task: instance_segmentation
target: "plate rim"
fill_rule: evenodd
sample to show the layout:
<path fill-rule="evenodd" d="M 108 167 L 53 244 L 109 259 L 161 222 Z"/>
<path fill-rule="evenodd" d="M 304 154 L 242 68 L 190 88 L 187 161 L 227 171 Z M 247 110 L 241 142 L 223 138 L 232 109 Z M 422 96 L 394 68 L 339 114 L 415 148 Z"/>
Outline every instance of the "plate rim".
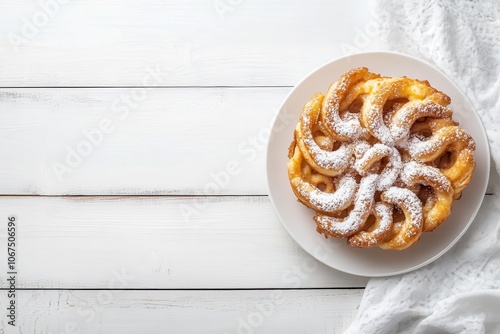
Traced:
<path fill-rule="evenodd" d="M 265 160 L 267 192 L 272 206 L 282 225 L 294 241 L 303 250 L 318 261 L 331 268 L 352 275 L 364 277 L 388 277 L 410 272 L 421 268 L 437 260 L 451 249 L 463 236 L 467 232 L 474 221 L 483 203 L 489 181 L 491 168 L 491 158 L 490 145 L 484 125 L 475 107 L 468 97 L 451 78 L 435 66 L 427 62 L 410 55 L 392 51 L 371 51 L 369 52 L 361 52 L 335 58 L 315 68 L 300 79 L 286 96 L 278 108 L 273 120 L 271 129 L 274 129 L 282 109 L 290 98 L 301 84 L 311 76 L 326 67 L 335 62 L 342 61 L 354 56 L 371 56 L 378 57 L 388 55 L 405 58 L 420 63 L 433 69 L 446 79 L 466 100 L 472 108 L 472 110 L 479 121 L 483 141 L 486 142 L 486 168 L 487 172 L 485 185 L 483 187 L 483 196 L 481 200 L 470 217 L 469 221 L 453 240 L 444 248 L 440 252 L 419 264 L 405 269 L 393 271 L 385 273 L 368 275 L 345 269 L 340 269 L 329 264 L 324 260 L 317 257 L 302 246 L 286 224 L 280 213 L 277 209 L 271 190 L 270 173 L 270 144 L 272 140 L 276 135 L 272 130 L 266 145 L 266 153 Z"/>

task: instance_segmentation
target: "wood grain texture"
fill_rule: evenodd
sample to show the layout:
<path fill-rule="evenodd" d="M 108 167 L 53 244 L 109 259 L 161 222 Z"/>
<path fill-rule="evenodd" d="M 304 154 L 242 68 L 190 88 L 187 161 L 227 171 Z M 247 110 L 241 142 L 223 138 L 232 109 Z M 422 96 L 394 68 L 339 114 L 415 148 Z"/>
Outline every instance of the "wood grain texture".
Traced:
<path fill-rule="evenodd" d="M 180 334 L 215 333 L 227 334 L 240 333 L 342 333 L 349 325 L 356 313 L 362 294 L 362 289 L 347 290 L 229 291 L 62 291 L 18 291 L 18 333 L 54 334 L 65 333 L 118 333 L 123 334 L 148 333 L 176 333 Z M 0 322 L 0 330 L 7 329 L 6 317 L 1 317 Z M 3 306 L 7 300 L 5 291 L 0 291 L 0 298 Z"/>
<path fill-rule="evenodd" d="M 0 202 L 0 220 L 15 214 L 18 220 L 18 320 L 20 333 L 244 333 L 342 333 L 355 316 L 363 289 L 327 289 L 365 286 L 367 279 L 344 274 L 322 265 L 304 252 L 282 227 L 265 195 L 266 191 L 264 163 L 265 140 L 260 139 L 290 88 L 315 67 L 347 53 L 372 49 L 369 32 L 374 23 L 367 7 L 356 3 L 319 0 L 313 4 L 296 1 L 178 0 L 120 1 L 76 0 L 56 6 L 64 0 L 30 1 L 0 2 L 0 99 L 0 195 L 120 195 L 111 197 L 64 197 L 4 196 Z M 79 160 L 68 151 L 84 149 L 87 141 L 89 153 Z M 66 158 L 75 164 L 57 175 L 54 163 L 67 164 Z M 0 223 L 0 249 L 5 249 L 5 225 Z M 219 176 L 230 169 L 234 171 L 227 183 Z M 0 291 L 1 307 L 8 302 L 5 289 Z M 0 312 L 0 332 L 6 328 L 6 317 Z M 281 292 L 281 302 L 277 302 L 274 288 L 289 289 Z M 168 195 L 130 198 L 125 195 Z M 0 268 L 5 268 L 5 256 L 0 257 Z M 219 182 L 218 187 L 207 189 L 206 185 Z M 5 280 L 0 280 L 0 290 L 7 287 Z M 260 309 L 271 303 L 272 311 Z M 109 289 L 77 291 L 70 289 Z"/>
<path fill-rule="evenodd" d="M 268 131 L 281 102 L 288 92 L 288 88 L 237 88 L 233 89 L 154 89 L 146 91 L 145 100 L 135 102 L 132 108 L 120 100 L 134 95 L 137 89 L 0 89 L 0 152 L 3 158 L 0 162 L 0 194 L 46 194 L 50 195 L 73 194 L 109 195 L 126 194 L 266 194 L 264 159 Z M 238 164 L 227 182 L 221 174 L 227 174 L 230 162 Z M 205 186 L 216 181 L 219 185 L 216 189 Z M 110 122 L 102 128 L 102 122 Z"/>
<path fill-rule="evenodd" d="M 360 287 L 366 285 L 367 279 L 345 274 L 324 266 L 305 253 L 290 237 L 276 217 L 267 197 L 204 197 L 200 198 L 180 197 L 119 197 L 104 198 L 82 197 L 53 198 L 47 197 L 4 197 L 0 203 L 0 217 L 16 215 L 18 222 L 18 288 L 110 288 L 110 282 L 114 282 L 112 288 L 162 288 L 166 289 L 213 288 L 289 288 Z M 2 224 L 0 236 L 0 245 L 6 246 L 6 225 Z M 118 277 L 130 277 L 125 285 L 120 285 Z M 0 258 L 0 267 L 6 267 L 6 256 Z M 1 279 L 0 288 L 6 288 L 7 282 Z M 185 217 L 184 211 L 191 213 Z"/>
<path fill-rule="evenodd" d="M 232 89 L 154 89 L 146 91 L 145 100 L 135 102 L 134 107 L 130 107 L 120 99 L 133 95 L 137 89 L 0 89 L 0 152 L 3 158 L 0 162 L 0 194 L 44 194 L 48 195 L 81 194 L 99 195 L 134 194 L 266 194 L 264 159 L 268 131 L 281 102 L 288 92 L 289 88 L 236 88 Z M 238 165 L 230 170 L 235 171 L 228 175 L 228 165 L 232 162 Z M 214 182 L 219 185 L 216 189 L 204 186 Z M 110 123 L 104 128 L 100 127 L 107 119 Z M 226 180 L 221 173 L 230 176 L 230 180 Z"/>
<path fill-rule="evenodd" d="M 280 105 L 291 88 L 242 88 L 172 89 L 158 88 L 146 90 L 140 101 L 132 99 L 140 91 L 136 89 L 113 88 L 81 89 L 0 89 L 0 194 L 53 195 L 262 195 L 267 193 L 264 161 L 268 130 Z M 298 116 L 291 114 L 280 121 L 296 123 Z"/>
<path fill-rule="evenodd" d="M 76 0 L 48 9 L 33 0 L 0 3 L 0 28 L 4 32 L 0 37 L 0 85 L 4 87 L 48 86 L 141 86 L 146 72 L 145 67 L 158 67 L 169 74 L 160 84 L 164 86 L 204 86 L 293 85 L 313 68 L 346 53 L 346 42 L 355 50 L 367 49 L 370 45 L 370 14 L 366 7 L 360 8 L 355 3 L 320 0 L 311 5 L 305 5 L 301 2 L 281 0 L 269 2 L 255 1 L 198 0 L 194 1 L 120 1 Z"/>

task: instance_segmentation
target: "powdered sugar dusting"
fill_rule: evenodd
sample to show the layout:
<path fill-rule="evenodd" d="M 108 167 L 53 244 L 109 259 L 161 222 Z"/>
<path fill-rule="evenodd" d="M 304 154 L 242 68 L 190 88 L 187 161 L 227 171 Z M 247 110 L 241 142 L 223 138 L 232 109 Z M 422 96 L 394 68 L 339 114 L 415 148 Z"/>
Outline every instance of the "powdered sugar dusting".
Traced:
<path fill-rule="evenodd" d="M 407 189 L 395 187 L 392 187 L 385 191 L 382 195 L 383 200 L 389 203 L 397 205 L 401 207 L 406 216 L 405 222 L 403 228 L 398 235 L 391 241 L 396 244 L 403 244 L 407 243 L 407 240 L 419 235 L 422 230 L 423 226 L 422 204 L 418 198 L 414 193 Z"/>
<path fill-rule="evenodd" d="M 358 247 L 372 247 L 377 245 L 383 241 L 383 240 L 390 231 L 392 223 L 392 209 L 387 204 L 381 203 L 376 203 L 373 208 L 373 212 L 377 220 L 375 229 L 369 232 L 367 231 L 362 231 L 352 236 L 348 241 L 351 246 Z"/>
<path fill-rule="evenodd" d="M 342 170 L 346 169 L 352 160 L 352 155 L 353 147 L 348 143 L 342 143 L 339 149 L 334 151 L 328 151 L 321 149 L 313 139 L 304 139 L 304 144 L 308 147 L 312 157 L 315 163 L 322 168 L 329 169 Z"/>
<path fill-rule="evenodd" d="M 312 130 L 311 131 L 312 125 L 308 114 L 304 113 L 301 118 L 302 125 L 304 125 L 303 141 L 308 150 L 309 154 L 319 168 L 338 170 L 340 173 L 347 168 L 350 163 L 351 163 L 353 148 L 351 144 L 346 142 L 342 143 L 339 149 L 332 151 L 323 150 L 316 142 L 313 137 Z"/>
<path fill-rule="evenodd" d="M 394 140 L 388 127 L 384 124 L 383 119 L 382 112 L 380 111 L 380 107 L 375 106 L 371 106 L 368 112 L 371 117 L 368 118 L 368 125 L 374 137 L 375 137 L 382 143 L 390 146 L 394 146 Z"/>
<path fill-rule="evenodd" d="M 390 187 L 387 191 L 383 193 L 383 195 L 387 202 L 398 205 L 403 206 L 404 211 L 409 214 L 411 218 L 412 224 L 417 225 L 422 225 L 422 208 L 421 203 L 417 196 L 412 192 L 408 189 L 395 187 Z"/>
<path fill-rule="evenodd" d="M 377 143 L 366 151 L 364 155 L 359 159 L 356 162 L 354 167 L 360 175 L 366 175 L 370 170 L 370 168 L 374 163 L 379 161 L 386 157 L 388 158 L 388 162 L 380 174 L 376 190 L 381 191 L 388 189 L 397 179 L 403 167 L 400 155 L 397 149 L 390 147 L 386 145 Z"/>
<path fill-rule="evenodd" d="M 433 187 L 440 191 L 451 191 L 451 186 L 450 182 L 440 171 L 440 170 L 434 167 L 412 161 L 405 164 L 403 170 L 401 174 L 401 179 L 409 186 L 411 186 L 418 183 Z"/>
<path fill-rule="evenodd" d="M 409 136 L 411 127 L 420 117 L 431 117 L 446 118 L 452 116 L 452 111 L 448 108 L 440 105 L 431 101 L 410 101 L 396 112 L 390 124 L 390 132 L 397 143 L 406 142 Z"/>
<path fill-rule="evenodd" d="M 451 119 L 452 111 L 446 107 L 450 102 L 447 96 L 431 87 L 427 82 L 403 78 L 383 78 L 376 75 L 370 76 L 365 68 L 349 71 L 336 83 L 331 86 L 326 96 L 319 94 L 305 107 L 295 134 L 297 144 L 308 167 L 295 167 L 289 173 L 297 197 L 318 213 L 314 218 L 319 232 L 323 233 L 328 237 L 347 237 L 351 246 L 366 247 L 377 245 L 386 249 L 404 249 L 417 240 L 423 230 L 423 204 L 416 194 L 420 194 L 421 185 L 429 186 L 441 200 L 449 199 L 459 191 L 443 166 L 453 162 L 452 155 L 443 155 L 448 152 L 457 152 L 463 160 L 474 164 L 471 151 L 476 148 L 473 139 Z M 400 209 L 405 213 L 405 222 L 396 222 L 398 228 L 393 228 L 393 216 L 401 213 Z M 295 182 L 291 178 L 301 173 L 305 179 Z M 376 216 L 376 223 L 366 223 L 370 215 Z M 318 188 L 309 182 L 318 183 Z M 426 232 L 430 225 L 426 222 Z"/>
<path fill-rule="evenodd" d="M 426 162 L 434 159 L 442 153 L 449 147 L 453 145 L 460 150 L 466 148 L 475 149 L 475 143 L 471 136 L 464 130 L 456 126 L 449 126 L 438 129 L 431 137 L 426 140 L 422 140 L 417 136 L 412 136 L 408 141 L 407 145 L 405 145 L 411 155 L 417 160 Z"/>
<path fill-rule="evenodd" d="M 358 192 L 356 196 L 354 208 L 345 219 L 337 218 L 319 214 L 315 218 L 316 222 L 324 229 L 336 237 L 347 237 L 357 232 L 366 220 L 371 210 L 374 200 L 375 189 L 377 180 L 377 175 L 373 174 L 366 177 L 361 180 Z"/>
<path fill-rule="evenodd" d="M 346 175 L 340 179 L 337 189 L 334 193 L 327 193 L 322 191 L 315 187 L 312 187 L 309 183 L 304 183 L 297 188 L 301 196 L 308 199 L 315 210 L 331 213 L 344 209 L 351 204 L 356 194 L 358 186 L 353 177 L 348 175 Z"/>

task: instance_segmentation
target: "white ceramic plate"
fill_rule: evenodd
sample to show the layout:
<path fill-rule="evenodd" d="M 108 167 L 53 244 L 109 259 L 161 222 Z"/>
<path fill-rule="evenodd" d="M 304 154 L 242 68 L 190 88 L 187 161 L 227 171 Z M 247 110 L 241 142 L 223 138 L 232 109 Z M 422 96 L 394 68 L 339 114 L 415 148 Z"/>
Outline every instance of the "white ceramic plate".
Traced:
<path fill-rule="evenodd" d="M 414 270 L 432 262 L 441 256 L 457 242 L 471 224 L 482 202 L 488 182 L 490 165 L 490 158 L 488 142 L 482 123 L 468 99 L 450 79 L 433 67 L 417 59 L 399 54 L 383 52 L 376 52 L 353 55 L 337 59 L 315 70 L 307 76 L 292 90 L 283 103 L 275 120 L 268 145 L 267 156 L 267 173 L 269 192 L 272 204 L 285 227 L 291 235 L 302 248 L 320 261 L 333 268 L 347 273 L 364 276 L 389 276 Z M 317 233 L 312 218 L 315 213 L 298 202 L 290 187 L 287 175 L 287 150 L 293 136 L 293 131 L 303 106 L 316 92 L 326 92 L 330 84 L 338 79 L 341 74 L 353 68 L 367 66 L 370 71 L 390 76 L 406 76 L 429 81 L 431 85 L 449 95 L 452 100 L 451 108 L 454 112 L 454 119 L 473 136 L 477 145 L 475 156 L 477 166 L 469 187 L 464 191 L 461 199 L 455 203 L 452 213 L 448 220 L 434 232 L 423 234 L 419 243 L 403 251 L 385 251 L 378 248 L 359 249 L 348 246 L 345 239 L 326 239 Z"/>

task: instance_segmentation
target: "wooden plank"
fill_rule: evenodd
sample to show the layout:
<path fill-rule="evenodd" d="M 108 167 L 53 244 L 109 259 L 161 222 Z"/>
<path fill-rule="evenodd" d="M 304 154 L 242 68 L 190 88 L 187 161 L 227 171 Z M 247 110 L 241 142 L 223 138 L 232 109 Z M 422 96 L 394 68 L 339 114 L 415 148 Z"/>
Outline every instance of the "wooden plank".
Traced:
<path fill-rule="evenodd" d="M 136 1 L 60 0 L 45 1 L 53 6 L 42 5 L 38 2 L 26 0 L 0 3 L 0 20 L 3 33 L 0 37 L 0 85 L 4 87 L 49 86 L 141 86 L 148 67 L 159 68 L 167 74 L 159 84 L 165 86 L 200 86 L 294 85 L 302 76 L 323 63 L 353 50 L 367 49 L 370 45 L 373 26 L 369 10 L 355 3 L 320 0 L 311 5 L 283 0 L 267 2 L 221 0 L 209 1 L 156 0 L 140 4 Z"/>
<path fill-rule="evenodd" d="M 109 288 L 110 282 L 119 282 L 121 277 L 127 277 L 127 285 L 120 288 L 290 288 L 363 287 L 368 279 L 344 274 L 325 266 L 314 260 L 293 241 L 276 217 L 267 197 L 206 197 L 200 198 L 178 197 L 119 197 L 3 197 L 0 203 L 0 217 L 5 220 L 11 215 L 17 216 L 17 223 L 19 288 Z M 0 243 L 5 246 L 7 224 L 1 224 Z M 6 257 L 1 256 L 0 267 L 7 268 Z M 0 288 L 7 287 L 8 282 L 0 280 Z"/>
<path fill-rule="evenodd" d="M 278 290 L 236 291 L 118 291 L 18 291 L 17 333 L 57 334 L 64 333 L 187 333 L 191 334 L 205 333 L 342 333 L 350 324 L 355 317 L 362 294 L 362 290 L 294 290 L 282 291 Z M 0 330 L 5 329 L 7 334 L 14 332 L 7 324 L 8 317 L 2 316 L 0 322 Z M 7 301 L 6 291 L 0 291 L 0 298 L 4 306 Z"/>
<path fill-rule="evenodd" d="M 290 88 L 146 89 L 146 97 L 134 107 L 126 108 L 120 99 L 137 95 L 138 89 L 101 89 L 0 89 L 0 194 L 87 195 L 262 195 L 267 193 L 264 160 L 268 132 L 275 114 Z M 291 115 L 280 119 L 283 124 L 296 121 L 297 116 Z M 108 120 L 113 123 L 105 127 L 100 126 Z"/>
<path fill-rule="evenodd" d="M 0 190 L 0 194 L 42 194 L 51 195 L 72 194 L 105 195 L 128 194 L 266 194 L 264 160 L 268 131 L 276 113 L 289 88 L 229 89 L 148 89 L 144 99 L 129 107 L 120 99 L 135 96 L 138 89 L 0 89 L 0 106 Z M 294 115 L 282 122 L 297 122 Z"/>

